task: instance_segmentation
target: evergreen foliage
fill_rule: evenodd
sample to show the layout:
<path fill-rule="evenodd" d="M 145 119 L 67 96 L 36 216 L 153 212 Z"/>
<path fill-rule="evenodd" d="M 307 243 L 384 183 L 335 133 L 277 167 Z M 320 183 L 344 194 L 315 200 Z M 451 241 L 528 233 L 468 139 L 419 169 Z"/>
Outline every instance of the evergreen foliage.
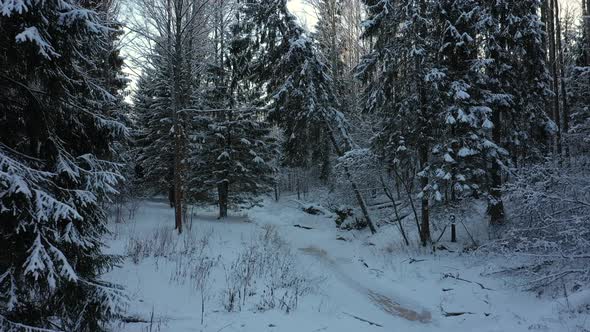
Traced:
<path fill-rule="evenodd" d="M 270 118 L 283 129 L 285 138 L 283 146 L 286 164 L 293 166 L 309 166 L 314 146 L 326 140 L 328 130 L 339 131 L 346 147 L 353 148 L 352 143 L 346 132 L 346 125 L 343 114 L 338 110 L 339 104 L 333 80 L 325 59 L 298 23 L 296 17 L 289 13 L 286 0 L 259 1 L 247 0 L 243 6 L 244 20 L 242 25 L 250 38 L 248 48 L 255 56 L 250 68 L 254 81 L 265 88 L 271 110 Z"/>
<path fill-rule="evenodd" d="M 121 180 L 119 165 L 108 161 L 113 153 L 113 141 L 126 133 L 125 127 L 114 119 L 122 100 L 119 93 L 126 83 L 121 71 L 122 61 L 114 45 L 120 27 L 108 18 L 112 13 L 108 3 L 81 3 L 77 1 L 0 1 L 0 101 L 0 265 L 0 331 L 38 330 L 99 331 L 104 329 L 109 319 L 117 315 L 124 302 L 120 288 L 100 280 L 100 275 L 118 262 L 118 257 L 102 254 L 102 236 L 108 233 L 103 206 L 109 195 L 116 193 L 115 186 Z"/>

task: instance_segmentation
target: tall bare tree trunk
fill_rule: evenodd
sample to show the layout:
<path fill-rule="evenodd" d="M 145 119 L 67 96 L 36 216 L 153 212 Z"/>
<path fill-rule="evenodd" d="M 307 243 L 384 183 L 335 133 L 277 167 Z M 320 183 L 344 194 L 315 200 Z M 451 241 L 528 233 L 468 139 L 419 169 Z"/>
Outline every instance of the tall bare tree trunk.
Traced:
<path fill-rule="evenodd" d="M 558 66 L 556 52 L 556 8 L 555 3 L 556 5 L 557 0 L 547 0 L 547 8 L 548 18 L 547 33 L 549 40 L 549 60 L 553 82 L 553 91 L 554 95 L 553 100 L 552 118 L 557 127 L 557 131 L 555 139 L 555 146 L 557 155 L 561 153 L 561 120 L 559 96 L 559 79 Z"/>
<path fill-rule="evenodd" d="M 429 185 L 429 177 L 425 175 L 420 177 L 420 183 L 422 192 L 421 205 L 421 215 L 420 238 L 421 242 L 423 246 L 426 246 L 431 240 L 430 224 L 429 213 L 429 193 L 423 189 Z M 423 169 L 427 165 L 429 160 L 428 155 L 428 143 L 423 143 L 419 148 L 419 154 L 420 164 Z"/>
<path fill-rule="evenodd" d="M 582 12 L 584 16 L 584 29 L 586 36 L 586 61 L 585 65 L 590 67 L 590 0 L 582 0 Z"/>
<path fill-rule="evenodd" d="M 219 214 L 219 218 L 223 218 L 227 217 L 228 213 L 228 198 L 229 190 L 227 181 L 223 181 L 222 183 L 218 184 L 218 196 Z"/>
<path fill-rule="evenodd" d="M 173 76 L 172 93 L 173 105 L 172 109 L 173 113 L 174 139 L 174 170 L 175 206 L 175 228 L 179 234 L 182 233 L 183 205 L 183 192 L 182 188 L 183 160 L 183 131 L 180 117 L 180 113 L 182 106 L 182 98 L 180 90 L 182 65 L 182 36 L 180 32 L 182 29 L 182 18 L 183 12 L 182 0 L 174 0 L 175 20 L 175 26 L 176 32 L 174 46 L 174 63 L 172 64 Z"/>
<path fill-rule="evenodd" d="M 432 129 L 428 122 L 427 106 L 428 102 L 427 96 L 427 92 L 424 85 L 424 79 L 420 77 L 421 67 L 420 59 L 416 57 L 414 65 L 415 73 L 419 75 L 416 79 L 419 101 L 420 123 L 419 127 L 422 132 L 422 136 L 418 148 L 418 157 L 421 170 L 426 170 L 429 164 L 429 158 L 430 140 Z M 423 246 L 427 246 L 427 244 L 431 242 L 430 223 L 429 213 L 430 209 L 429 205 L 430 195 L 428 188 L 429 184 L 429 177 L 428 172 L 424 172 L 420 177 L 421 193 L 421 216 L 420 239 Z M 423 23 L 418 30 L 419 37 L 424 38 L 429 32 Z M 426 14 L 426 0 L 420 0 L 420 13 Z"/>
<path fill-rule="evenodd" d="M 567 134 L 569 130 L 569 114 L 567 92 L 565 74 L 565 66 L 564 53 L 562 41 L 562 31 L 560 15 L 559 2 L 558 0 L 554 0 L 556 29 L 556 45 L 559 64 L 560 81 L 561 93 L 562 105 L 561 103 L 562 109 L 561 115 L 562 117 L 562 127 L 561 125 L 562 137 L 563 133 Z M 566 151 L 567 149 L 567 141 L 566 143 Z"/>

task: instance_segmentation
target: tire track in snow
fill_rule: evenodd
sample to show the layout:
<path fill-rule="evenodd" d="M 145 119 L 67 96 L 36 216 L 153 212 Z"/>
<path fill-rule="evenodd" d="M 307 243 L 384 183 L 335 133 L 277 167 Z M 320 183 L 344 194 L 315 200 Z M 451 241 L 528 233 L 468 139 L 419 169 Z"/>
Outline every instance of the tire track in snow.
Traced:
<path fill-rule="evenodd" d="M 354 289 L 364 295 L 375 305 L 385 312 L 391 315 L 396 316 L 412 321 L 427 323 L 431 322 L 432 316 L 430 312 L 426 310 L 421 310 L 421 312 L 411 309 L 376 291 L 364 286 L 360 283 L 349 276 L 340 269 L 334 260 L 330 258 L 325 250 L 314 246 L 310 246 L 305 248 L 300 248 L 299 250 L 308 255 L 315 257 L 327 265 L 336 275 L 341 281 L 351 288 Z"/>

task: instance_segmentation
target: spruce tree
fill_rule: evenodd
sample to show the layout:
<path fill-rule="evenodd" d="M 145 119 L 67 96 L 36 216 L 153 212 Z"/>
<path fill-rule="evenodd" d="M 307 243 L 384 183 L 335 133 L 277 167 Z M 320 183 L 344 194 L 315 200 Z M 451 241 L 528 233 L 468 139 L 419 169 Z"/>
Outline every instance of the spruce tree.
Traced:
<path fill-rule="evenodd" d="M 571 121 L 570 132 L 573 143 L 587 145 L 589 143 L 588 135 L 590 135 L 590 2 L 583 0 L 583 17 L 580 25 L 573 37 L 573 43 L 571 55 L 573 62 L 567 69 L 568 94 L 570 97 L 570 117 L 567 121 Z"/>
<path fill-rule="evenodd" d="M 440 110 L 444 107 L 441 98 L 443 80 L 446 76 L 444 69 L 439 67 L 436 30 L 444 28 L 437 25 L 433 18 L 433 2 L 422 0 L 382 1 L 366 0 L 368 15 L 365 24 L 364 38 L 371 38 L 375 42 L 371 53 L 365 56 L 357 68 L 358 76 L 368 82 L 366 107 L 367 111 L 375 112 L 384 118 L 373 141 L 375 150 L 396 169 L 402 164 L 413 165 L 416 160 L 419 164 L 419 196 L 421 200 L 421 219 L 419 230 L 421 242 L 425 245 L 430 241 L 430 195 L 437 189 L 431 178 L 435 169 L 431 155 L 432 148 L 435 143 L 435 135 L 442 125 Z"/>
<path fill-rule="evenodd" d="M 203 196 L 203 191 L 215 192 L 216 202 L 219 207 L 219 218 L 227 217 L 229 207 L 250 207 L 259 203 L 262 195 L 271 191 L 275 182 L 273 162 L 277 154 L 276 141 L 271 135 L 272 128 L 268 122 L 265 114 L 255 107 L 260 101 L 260 95 L 248 80 L 248 65 L 252 56 L 245 47 L 245 37 L 240 28 L 240 13 L 231 7 L 216 7 L 215 33 L 212 41 L 215 52 L 207 74 L 209 82 L 203 101 L 203 108 L 192 115 L 195 123 L 193 138 L 194 149 L 190 161 L 192 165 L 198 165 L 190 181 L 201 188 L 194 191 L 197 196 Z"/>
<path fill-rule="evenodd" d="M 273 188 L 275 171 L 272 162 L 277 154 L 275 141 L 272 137 L 270 125 L 261 120 L 258 113 L 247 109 L 240 110 L 227 110 L 216 116 L 207 116 L 201 117 L 202 127 L 197 129 L 202 140 L 200 146 L 193 158 L 199 162 L 194 179 L 200 179 L 201 186 L 217 193 L 217 203 L 219 207 L 219 217 L 223 218 L 228 216 L 228 207 L 251 207 L 257 205 L 261 202 L 261 195 L 271 192 Z"/>
<path fill-rule="evenodd" d="M 343 100 L 350 91 L 350 81 L 345 81 L 345 65 L 343 59 L 345 50 L 344 39 L 343 19 L 342 15 L 343 11 L 343 5 L 342 0 L 316 0 L 309 2 L 314 6 L 318 16 L 318 20 L 313 33 L 312 38 L 318 43 L 318 51 L 322 53 L 325 59 L 331 75 L 339 100 Z M 330 161 L 331 149 L 328 135 L 322 135 L 321 128 L 317 128 L 314 134 L 317 138 L 318 143 L 312 151 L 311 160 L 316 161 L 319 165 L 319 169 L 320 179 L 325 181 L 329 178 L 332 166 Z M 355 111 L 354 104 L 342 104 L 342 113 L 347 114 Z"/>
<path fill-rule="evenodd" d="M 551 135 L 556 132 L 557 126 L 549 117 L 545 111 L 545 103 L 552 94 L 550 84 L 551 80 L 545 61 L 545 53 L 543 43 L 543 27 L 539 15 L 541 3 L 536 0 L 525 3 L 509 1 L 488 1 L 484 3 L 483 23 L 486 28 L 484 48 L 486 105 L 492 110 L 492 120 L 493 124 L 492 141 L 509 151 L 514 162 L 537 157 L 544 151 L 543 145 L 547 144 Z M 491 225 L 499 225 L 504 223 L 504 209 L 501 196 L 502 176 L 506 166 L 497 154 L 491 158 L 489 204 L 488 209 Z"/>
<path fill-rule="evenodd" d="M 0 330 L 7 331 L 35 330 L 102 331 L 108 320 L 117 314 L 123 302 L 120 288 L 100 280 L 100 275 L 116 263 L 119 258 L 102 253 L 102 238 L 107 232 L 103 203 L 113 194 L 120 177 L 117 165 L 108 161 L 112 154 L 112 140 L 126 132 L 124 126 L 111 118 L 116 115 L 117 93 L 121 86 L 113 82 L 121 78 L 119 60 L 112 47 L 117 27 L 99 7 L 95 10 L 82 7 L 80 2 L 66 0 L 61 2 L 33 1 L 12 1 L 0 3 L 0 86 L 0 190 L 0 315 Z"/>
<path fill-rule="evenodd" d="M 165 69 L 159 67 L 145 71 L 138 81 L 137 90 L 134 96 L 134 112 L 137 118 L 138 129 L 135 137 L 137 153 L 137 161 L 142 169 L 145 182 L 150 184 L 142 189 L 148 194 L 163 193 L 168 195 L 174 191 L 173 175 L 174 165 L 174 138 L 171 129 L 172 125 L 170 96 Z M 173 204 L 173 198 L 170 203 Z"/>
<path fill-rule="evenodd" d="M 259 0 L 247 0 L 242 8 L 244 19 L 241 24 L 249 39 L 246 47 L 254 56 L 250 69 L 253 82 L 266 89 L 266 104 L 270 110 L 269 116 L 282 130 L 285 138 L 283 143 L 284 163 L 293 166 L 309 165 L 311 152 L 318 141 L 317 133 L 321 133 L 328 138 L 337 155 L 340 156 L 357 147 L 348 133 L 348 125 L 343 113 L 339 110 L 340 106 L 334 83 L 325 59 L 288 9 L 286 0 L 263 1 Z M 372 222 L 365 202 L 356 184 L 352 179 L 350 172 L 345 169 L 351 186 L 371 231 L 376 233 L 376 228 Z"/>

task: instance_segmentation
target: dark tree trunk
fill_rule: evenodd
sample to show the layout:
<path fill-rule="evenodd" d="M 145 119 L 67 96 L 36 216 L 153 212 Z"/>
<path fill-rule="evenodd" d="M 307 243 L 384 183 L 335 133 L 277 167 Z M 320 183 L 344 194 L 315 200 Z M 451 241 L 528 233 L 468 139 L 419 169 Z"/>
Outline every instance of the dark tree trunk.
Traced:
<path fill-rule="evenodd" d="M 425 170 L 429 163 L 429 141 L 432 135 L 432 128 L 429 122 L 428 103 L 427 92 L 425 88 L 423 79 L 420 74 L 422 70 L 418 56 L 415 61 L 415 71 L 418 75 L 417 80 L 417 86 L 419 98 L 420 124 L 421 135 L 420 139 L 421 141 L 418 148 L 419 160 L 421 169 Z M 420 238 L 422 245 L 425 246 L 431 242 L 431 238 L 429 216 L 429 193 L 427 188 L 429 184 L 429 177 L 427 171 L 420 178 L 422 196 L 421 201 L 421 215 Z M 429 32 L 424 24 L 420 27 L 419 36 L 425 39 Z M 420 13 L 426 14 L 426 0 L 420 0 Z"/>
<path fill-rule="evenodd" d="M 183 188 L 182 177 L 183 169 L 182 165 L 183 157 L 183 131 L 179 112 L 182 108 L 182 95 L 181 91 L 182 63 L 183 65 L 182 56 L 182 37 L 181 33 L 182 23 L 182 17 L 181 13 L 183 9 L 182 5 L 176 0 L 174 7 L 176 21 L 175 22 L 176 33 L 174 47 L 174 61 L 171 65 L 174 82 L 173 83 L 172 98 L 173 105 L 172 109 L 173 113 L 174 143 L 174 179 L 175 201 L 175 229 L 182 234 L 183 210 Z"/>
<path fill-rule="evenodd" d="M 586 61 L 586 65 L 590 67 L 590 4 L 590 0 L 586 0 L 586 12 L 585 17 L 586 37 L 586 43 L 587 43 L 586 48 L 588 51 L 586 53 L 587 60 Z"/>
<path fill-rule="evenodd" d="M 503 205 L 501 188 L 502 184 L 502 175 L 501 164 L 497 159 L 493 159 L 490 173 L 491 177 L 491 181 L 490 196 L 488 204 L 488 212 L 490 216 L 490 224 L 494 226 L 501 225 L 504 223 L 504 205 Z M 501 118 L 499 110 L 493 110 L 493 122 L 495 125 L 492 134 L 494 142 L 500 142 L 502 137 L 500 122 Z"/>
<path fill-rule="evenodd" d="M 566 134 L 569 130 L 569 115 L 566 83 L 565 74 L 565 66 L 564 53 L 562 41 L 562 35 L 560 15 L 559 4 L 559 0 L 553 0 L 555 1 L 556 35 L 556 45 L 559 62 L 560 81 L 562 105 L 562 110 L 561 114 L 562 118 L 562 123 L 561 132 Z M 567 153 L 567 141 L 565 147 L 565 153 Z"/>
<path fill-rule="evenodd" d="M 174 185 L 172 185 L 171 187 L 170 185 L 168 196 L 169 200 L 170 208 L 174 208 L 175 206 L 175 192 Z"/>
<path fill-rule="evenodd" d="M 421 205 L 421 215 L 420 238 L 421 242 L 424 247 L 431 241 L 430 225 L 429 220 L 429 195 L 428 191 L 423 191 L 429 184 L 429 178 L 426 176 L 422 176 L 420 179 L 420 183 L 422 192 Z M 428 144 L 423 144 L 419 149 L 419 155 L 421 167 L 424 169 L 428 163 Z"/>
<path fill-rule="evenodd" d="M 227 217 L 228 213 L 228 198 L 229 192 L 228 183 L 225 181 L 219 184 L 218 185 L 218 196 L 219 214 L 219 218 L 223 218 Z"/>
<path fill-rule="evenodd" d="M 548 30 L 551 71 L 553 79 L 553 90 L 554 94 L 553 107 L 553 119 L 557 127 L 557 131 L 555 141 L 557 154 L 560 154 L 562 149 L 561 142 L 561 118 L 560 105 L 559 74 L 559 70 L 557 56 L 556 16 L 558 15 L 556 6 L 557 0 L 549 0 L 549 21 Z"/>

